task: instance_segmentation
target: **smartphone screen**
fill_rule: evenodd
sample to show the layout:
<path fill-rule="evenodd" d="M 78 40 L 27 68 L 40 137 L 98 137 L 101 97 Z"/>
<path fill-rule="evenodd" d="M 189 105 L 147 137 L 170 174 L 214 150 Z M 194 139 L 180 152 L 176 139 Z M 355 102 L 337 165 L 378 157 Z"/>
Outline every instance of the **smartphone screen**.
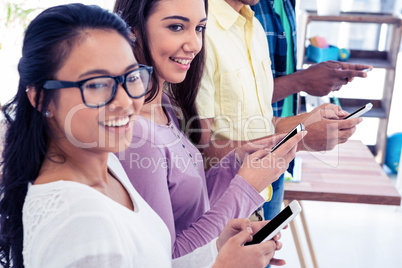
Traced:
<path fill-rule="evenodd" d="M 250 245 L 260 243 L 266 240 L 270 240 L 271 239 L 292 220 L 301 212 L 301 207 L 295 199 L 276 216 L 270 221 L 254 235 L 252 241 L 246 243 L 243 245 Z"/>
<path fill-rule="evenodd" d="M 249 242 L 246 242 L 245 245 L 250 245 L 260 243 L 267 237 L 267 234 L 270 234 L 292 215 L 292 212 L 289 206 L 288 206 L 284 209 L 275 217 L 269 222 L 253 236 L 253 240 Z"/>
<path fill-rule="evenodd" d="M 288 140 L 299 132 L 305 130 L 304 125 L 300 123 L 292 130 L 281 140 L 271 149 L 271 152 L 274 152 L 277 148 Z"/>
<path fill-rule="evenodd" d="M 372 103 L 369 103 L 361 107 L 352 113 L 348 115 L 348 116 L 344 118 L 344 120 L 350 118 L 352 118 L 360 116 L 371 109 L 373 107 Z"/>

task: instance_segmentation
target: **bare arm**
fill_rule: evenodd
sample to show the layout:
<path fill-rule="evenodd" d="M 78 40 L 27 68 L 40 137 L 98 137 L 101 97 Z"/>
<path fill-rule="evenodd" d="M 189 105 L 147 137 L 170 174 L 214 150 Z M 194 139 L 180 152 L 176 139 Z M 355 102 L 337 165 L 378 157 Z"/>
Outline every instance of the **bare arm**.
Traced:
<path fill-rule="evenodd" d="M 367 77 L 367 74 L 361 70 L 373 67 L 369 65 L 354 64 L 332 61 L 328 61 L 313 65 L 306 69 L 281 77 L 274 79 L 274 89 L 272 102 L 276 102 L 287 97 L 288 96 L 303 91 L 314 96 L 324 96 L 333 91 L 337 91 L 344 85 L 352 81 L 354 77 Z"/>
<path fill-rule="evenodd" d="M 236 148 L 240 147 L 251 142 L 257 142 L 263 138 L 250 141 L 230 140 L 211 140 L 211 127 L 213 119 L 209 118 L 207 119 L 202 119 L 201 121 L 202 133 L 201 138 L 198 149 L 199 148 L 203 154 L 205 164 L 205 168 L 208 169 L 217 163 L 221 159 L 230 152 Z"/>
<path fill-rule="evenodd" d="M 349 119 L 345 120 L 339 120 L 348 115 L 339 106 L 331 104 L 323 104 L 310 112 L 295 116 L 283 118 L 274 118 L 274 124 L 278 133 L 286 132 L 299 123 L 303 123 L 309 133 L 298 146 L 298 150 L 319 151 L 331 150 L 338 144 L 346 142 L 356 130 L 356 125 L 362 121 L 362 118 Z"/>

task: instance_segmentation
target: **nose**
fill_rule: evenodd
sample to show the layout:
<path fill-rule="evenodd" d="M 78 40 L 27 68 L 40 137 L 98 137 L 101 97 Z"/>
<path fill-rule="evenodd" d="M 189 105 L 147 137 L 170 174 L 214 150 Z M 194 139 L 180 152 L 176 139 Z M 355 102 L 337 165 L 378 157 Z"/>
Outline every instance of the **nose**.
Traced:
<path fill-rule="evenodd" d="M 183 49 L 187 52 L 194 53 L 195 56 L 201 49 L 202 45 L 202 36 L 199 32 L 195 31 L 190 31 L 187 36 L 186 40 L 183 46 Z"/>
<path fill-rule="evenodd" d="M 143 97 L 136 99 L 131 98 L 127 93 L 124 88 L 121 82 L 118 86 L 115 96 L 112 101 L 109 105 L 112 104 L 117 108 L 120 108 L 124 110 L 129 109 L 133 104 L 135 112 L 135 115 L 138 115 L 143 105 L 144 101 L 144 97 Z"/>

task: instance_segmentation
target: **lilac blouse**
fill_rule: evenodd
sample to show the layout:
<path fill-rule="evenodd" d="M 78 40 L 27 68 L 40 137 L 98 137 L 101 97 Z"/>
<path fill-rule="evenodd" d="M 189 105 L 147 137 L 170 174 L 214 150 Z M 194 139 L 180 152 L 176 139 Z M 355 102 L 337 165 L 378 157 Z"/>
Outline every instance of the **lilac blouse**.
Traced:
<path fill-rule="evenodd" d="M 179 129 L 179 124 L 168 96 L 163 94 L 162 103 L 169 118 L 169 125 L 159 125 L 139 115 L 134 125 L 133 140 L 128 149 L 117 154 L 132 184 L 139 193 L 166 223 L 171 234 L 173 259 L 189 253 L 216 238 L 230 219 L 235 218 L 247 218 L 265 201 L 258 192 L 241 177 L 237 173 L 240 167 L 235 158 L 234 150 L 224 157 L 220 162 L 205 173 L 201 153 Z"/>

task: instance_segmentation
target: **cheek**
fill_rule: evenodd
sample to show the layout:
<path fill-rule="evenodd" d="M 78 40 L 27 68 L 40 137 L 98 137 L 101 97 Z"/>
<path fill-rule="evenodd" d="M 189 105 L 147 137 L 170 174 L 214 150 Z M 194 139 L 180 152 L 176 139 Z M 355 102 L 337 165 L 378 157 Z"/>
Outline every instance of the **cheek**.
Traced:
<path fill-rule="evenodd" d="M 143 96 L 142 98 L 136 99 L 131 99 L 133 100 L 132 103 L 133 101 L 134 114 L 133 114 L 135 117 L 140 114 L 140 112 L 143 106 L 145 98 Z"/>
<path fill-rule="evenodd" d="M 74 144 L 86 143 L 90 143 L 94 142 L 98 140 L 100 136 L 100 132 L 99 119 L 98 121 L 99 115 L 96 111 L 89 110 L 86 106 L 82 105 L 78 105 L 72 109 L 67 114 L 63 123 L 63 127 L 68 139 Z"/>
<path fill-rule="evenodd" d="M 201 34 L 199 38 L 198 39 L 198 41 L 199 49 L 197 53 L 197 55 L 199 51 L 200 52 L 203 46 L 203 38 Z"/>

